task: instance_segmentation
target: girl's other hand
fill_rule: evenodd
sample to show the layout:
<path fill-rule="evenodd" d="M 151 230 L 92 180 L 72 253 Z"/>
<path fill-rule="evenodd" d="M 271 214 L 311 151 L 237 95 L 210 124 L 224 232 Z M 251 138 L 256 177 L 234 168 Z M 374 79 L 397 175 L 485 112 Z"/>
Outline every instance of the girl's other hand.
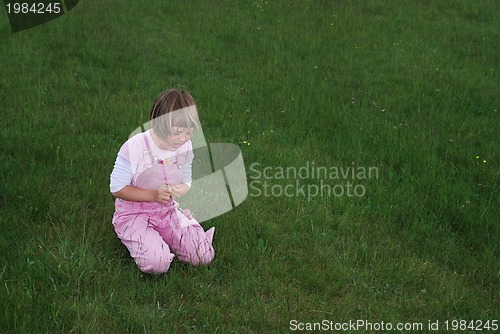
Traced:
<path fill-rule="evenodd" d="M 189 190 L 190 189 L 188 185 L 183 183 L 182 184 L 178 184 L 172 187 L 171 190 L 171 195 L 175 198 L 177 198 L 186 195 Z"/>

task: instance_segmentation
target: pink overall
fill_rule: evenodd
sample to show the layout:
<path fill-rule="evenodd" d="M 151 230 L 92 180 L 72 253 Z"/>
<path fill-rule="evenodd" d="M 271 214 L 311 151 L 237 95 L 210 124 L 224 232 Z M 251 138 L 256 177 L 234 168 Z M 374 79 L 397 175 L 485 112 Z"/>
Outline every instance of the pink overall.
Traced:
<path fill-rule="evenodd" d="M 177 256 L 180 261 L 190 263 L 196 266 L 200 264 L 209 264 L 214 257 L 215 252 L 212 246 L 212 241 L 214 230 L 213 226 L 207 233 L 186 209 L 185 215 L 173 199 L 166 205 L 155 202 L 133 202 L 117 199 L 115 203 L 115 212 L 113 218 L 113 224 L 116 232 L 121 241 L 127 248 L 138 266 L 143 272 L 159 274 L 167 272 L 174 257 Z M 182 183 L 182 174 L 181 167 L 187 155 L 179 153 L 175 162 L 168 164 L 157 163 L 149 144 L 148 136 L 144 133 L 139 135 L 143 137 L 146 150 L 143 151 L 144 167 L 139 176 L 132 181 L 132 185 L 145 189 L 159 189 L 161 185 L 167 184 L 172 185 Z"/>

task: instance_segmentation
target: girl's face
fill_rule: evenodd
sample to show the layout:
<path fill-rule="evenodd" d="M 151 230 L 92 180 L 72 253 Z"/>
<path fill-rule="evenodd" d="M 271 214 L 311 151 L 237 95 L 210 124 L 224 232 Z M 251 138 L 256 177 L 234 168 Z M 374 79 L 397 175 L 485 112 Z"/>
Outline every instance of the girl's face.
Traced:
<path fill-rule="evenodd" d="M 164 145 L 166 149 L 171 150 L 176 150 L 182 145 L 190 139 L 193 131 L 193 128 L 186 127 L 182 127 L 174 126 L 172 129 L 171 133 L 167 136 L 165 140 L 162 140 L 162 144 Z"/>

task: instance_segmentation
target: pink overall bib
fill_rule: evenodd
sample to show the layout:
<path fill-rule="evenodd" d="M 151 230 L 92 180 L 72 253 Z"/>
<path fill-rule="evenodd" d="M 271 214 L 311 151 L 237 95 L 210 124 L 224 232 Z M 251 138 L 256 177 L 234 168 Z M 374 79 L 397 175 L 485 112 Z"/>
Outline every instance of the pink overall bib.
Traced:
<path fill-rule="evenodd" d="M 133 202 L 117 199 L 115 203 L 115 212 L 113 218 L 113 224 L 116 232 L 121 241 L 127 248 L 138 266 L 143 272 L 160 274 L 168 271 L 170 264 L 176 255 L 180 261 L 190 263 L 196 266 L 200 264 L 209 264 L 214 257 L 215 252 L 212 246 L 213 227 L 205 233 L 201 226 L 187 211 L 185 215 L 173 199 L 166 205 L 155 202 Z M 141 173 L 134 178 L 132 185 L 140 188 L 158 190 L 163 184 L 174 185 L 182 183 L 182 167 L 188 152 L 180 152 L 167 164 L 153 156 L 147 134 L 142 133 L 146 150 L 142 152 L 144 164 Z"/>

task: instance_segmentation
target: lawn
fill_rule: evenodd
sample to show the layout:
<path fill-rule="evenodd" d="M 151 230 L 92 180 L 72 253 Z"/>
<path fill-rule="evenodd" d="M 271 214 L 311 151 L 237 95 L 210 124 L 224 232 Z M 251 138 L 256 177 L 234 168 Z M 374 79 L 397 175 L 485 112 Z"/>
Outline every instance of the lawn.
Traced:
<path fill-rule="evenodd" d="M 3 110 L 0 134 L 0 306 L 0 333 L 281 333 L 304 329 L 338 329 L 351 321 L 366 321 L 357 331 L 400 332 L 493 332 L 499 321 L 499 208 L 500 10 L 500 2 L 492 0 L 376 1 L 169 1 L 83 0 L 63 16 L 28 30 L 12 33 L 4 6 L 0 10 L 0 102 Z M 195 268 L 175 261 L 167 274 L 156 276 L 142 274 L 116 236 L 110 221 L 115 208 L 108 181 L 118 149 L 133 130 L 147 121 L 149 110 L 157 94 L 171 87 L 187 88 L 196 100 L 206 142 L 239 144 L 245 164 L 249 194 L 245 201 L 231 211 L 202 223 L 205 229 L 216 226 L 214 242 L 216 257 L 211 266 Z"/>

